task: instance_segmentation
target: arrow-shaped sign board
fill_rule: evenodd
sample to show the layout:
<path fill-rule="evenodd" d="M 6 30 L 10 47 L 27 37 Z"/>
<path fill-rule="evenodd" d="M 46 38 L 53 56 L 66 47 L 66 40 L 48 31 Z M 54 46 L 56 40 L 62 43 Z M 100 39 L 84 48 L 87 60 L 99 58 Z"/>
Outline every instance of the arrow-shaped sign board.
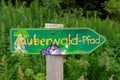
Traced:
<path fill-rule="evenodd" d="M 88 54 L 95 50 L 98 47 L 103 44 L 106 40 L 105 38 L 91 29 L 87 28 L 82 28 L 78 29 L 12 29 L 11 32 L 11 50 L 13 53 L 20 54 L 41 54 L 50 55 L 48 54 L 55 55 L 60 55 L 77 54 Z"/>

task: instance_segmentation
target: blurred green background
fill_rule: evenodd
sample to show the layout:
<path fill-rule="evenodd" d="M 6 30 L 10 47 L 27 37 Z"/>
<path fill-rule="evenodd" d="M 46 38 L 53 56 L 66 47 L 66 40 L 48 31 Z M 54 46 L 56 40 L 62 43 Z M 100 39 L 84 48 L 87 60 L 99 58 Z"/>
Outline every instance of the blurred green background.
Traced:
<path fill-rule="evenodd" d="M 0 80 L 45 80 L 46 75 L 45 56 L 39 55 L 12 54 L 10 51 L 10 29 L 15 28 L 44 28 L 46 22 L 47 23 L 59 23 L 64 24 L 65 28 L 74 28 L 87 27 L 91 28 L 100 34 L 104 36 L 107 40 L 105 44 L 100 47 L 90 54 L 88 55 L 76 55 L 64 56 L 64 80 L 109 80 L 112 75 L 114 75 L 112 80 L 120 80 L 120 0 L 85 0 L 81 1 L 77 0 L 4 0 L 0 0 L 0 53 Z"/>

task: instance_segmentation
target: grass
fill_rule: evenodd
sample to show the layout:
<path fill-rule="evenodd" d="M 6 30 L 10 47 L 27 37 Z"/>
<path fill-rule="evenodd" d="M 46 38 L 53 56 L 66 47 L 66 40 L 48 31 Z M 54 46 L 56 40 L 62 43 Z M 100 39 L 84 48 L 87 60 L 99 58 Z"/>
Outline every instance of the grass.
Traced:
<path fill-rule="evenodd" d="M 13 7 L 10 2 L 7 7 L 3 1 L 0 5 L 0 40 L 1 38 L 0 45 L 0 60 L 1 58 L 0 65 L 0 80 L 19 80 L 17 79 L 24 80 L 45 80 L 46 73 L 45 64 L 45 56 L 39 55 L 34 55 L 16 54 L 12 54 L 10 51 L 10 29 L 15 28 L 44 28 L 46 22 L 47 23 L 59 23 L 64 24 L 65 28 L 72 28 L 87 27 L 91 28 L 100 34 L 104 36 L 107 40 L 105 44 L 97 49 L 95 51 L 88 55 L 79 55 L 65 56 L 64 59 L 64 80 L 78 80 L 82 77 L 86 80 L 107 80 L 111 77 L 110 76 L 114 74 L 114 80 L 119 80 L 120 78 L 120 63 L 119 65 L 120 59 L 120 31 L 120 27 L 119 23 L 116 22 L 107 18 L 104 20 L 99 19 L 96 12 L 90 13 L 88 13 L 88 16 L 84 17 L 81 9 L 78 10 L 73 8 L 72 13 L 68 10 L 69 11 L 64 11 L 60 10 L 60 11 L 49 9 L 44 6 L 40 6 L 34 1 L 31 5 L 30 7 L 26 7 L 23 5 L 19 5 L 19 4 Z M 94 14 L 93 17 L 89 15 Z"/>

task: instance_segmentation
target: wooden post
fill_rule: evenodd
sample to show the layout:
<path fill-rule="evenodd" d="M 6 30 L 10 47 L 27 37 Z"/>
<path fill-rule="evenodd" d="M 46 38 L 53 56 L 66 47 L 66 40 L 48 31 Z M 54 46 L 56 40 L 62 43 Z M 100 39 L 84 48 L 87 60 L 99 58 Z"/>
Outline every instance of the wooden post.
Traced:
<path fill-rule="evenodd" d="M 63 80 L 63 56 L 59 55 L 54 56 L 56 55 L 47 55 L 46 58 L 46 76 L 47 74 L 46 79 L 49 80 Z M 45 26 L 45 28 L 63 28 L 64 26 L 65 25 L 59 24 L 52 24 L 46 23 Z"/>

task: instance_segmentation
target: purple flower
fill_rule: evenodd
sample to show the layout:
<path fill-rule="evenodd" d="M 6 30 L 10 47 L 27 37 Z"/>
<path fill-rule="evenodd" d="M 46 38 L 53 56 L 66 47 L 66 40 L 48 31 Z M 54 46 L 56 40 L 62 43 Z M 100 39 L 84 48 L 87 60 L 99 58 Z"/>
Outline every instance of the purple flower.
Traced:
<path fill-rule="evenodd" d="M 60 49 L 55 45 L 54 44 L 53 42 L 50 46 L 47 46 L 49 47 L 45 50 L 41 50 L 41 52 L 40 50 L 41 54 L 46 55 L 51 55 L 49 54 L 54 55 L 59 55 L 65 53 L 65 51 L 58 50 Z"/>

